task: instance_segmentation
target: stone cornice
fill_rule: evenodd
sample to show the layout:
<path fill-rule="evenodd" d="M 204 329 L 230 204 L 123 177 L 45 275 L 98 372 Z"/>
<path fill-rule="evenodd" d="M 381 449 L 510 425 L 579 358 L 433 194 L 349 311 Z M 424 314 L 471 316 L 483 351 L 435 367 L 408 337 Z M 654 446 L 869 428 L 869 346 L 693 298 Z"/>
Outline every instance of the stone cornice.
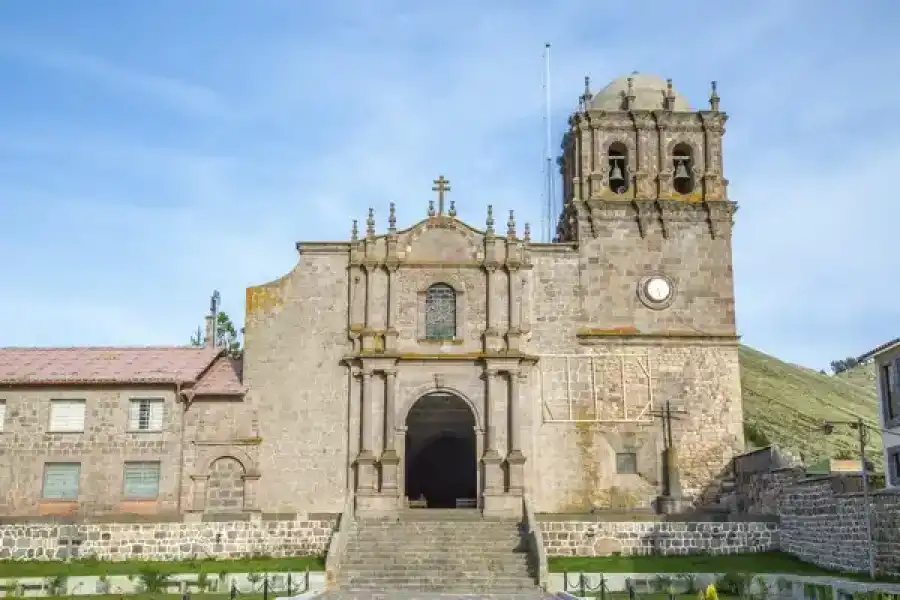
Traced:
<path fill-rule="evenodd" d="M 350 251 L 351 247 L 351 242 L 308 242 L 304 241 L 296 243 L 296 248 L 299 253 L 304 254 L 344 254 Z"/>
<path fill-rule="evenodd" d="M 591 345 L 613 343 L 636 345 L 651 343 L 656 344 L 673 344 L 677 345 L 687 343 L 709 345 L 737 345 L 740 339 L 740 335 L 729 333 L 714 333 L 689 330 L 671 330 L 644 332 L 632 327 L 606 328 L 594 328 L 584 327 L 577 330 L 575 335 L 579 343 L 583 345 Z"/>
<path fill-rule="evenodd" d="M 345 364 L 352 364 L 361 361 L 367 361 L 375 359 L 391 359 L 398 363 L 407 362 L 425 362 L 442 361 L 447 362 L 458 361 L 469 362 L 473 361 L 516 360 L 527 363 L 536 363 L 540 357 L 525 353 L 512 351 L 506 352 L 482 352 L 447 352 L 431 353 L 409 352 L 359 352 L 345 356 L 342 360 Z"/>

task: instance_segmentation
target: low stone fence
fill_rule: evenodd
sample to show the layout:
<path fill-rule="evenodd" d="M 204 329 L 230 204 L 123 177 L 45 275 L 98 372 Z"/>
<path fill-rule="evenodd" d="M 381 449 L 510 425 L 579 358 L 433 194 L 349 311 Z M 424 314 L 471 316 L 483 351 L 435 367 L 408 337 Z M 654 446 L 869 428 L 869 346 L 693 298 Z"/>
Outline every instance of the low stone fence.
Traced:
<path fill-rule="evenodd" d="M 620 522 L 541 519 L 540 525 L 546 550 L 548 556 L 604 556 L 616 553 L 627 555 L 634 554 L 682 555 L 689 554 L 726 554 L 773 551 L 779 548 L 779 526 L 772 522 L 676 522 L 663 521 L 647 522 Z"/>
<path fill-rule="evenodd" d="M 781 529 L 781 549 L 805 561 L 843 572 L 868 572 L 868 544 L 866 538 L 866 512 L 863 493 L 844 493 L 840 478 L 828 476 L 801 480 L 783 489 L 780 501 Z M 872 534 L 876 571 L 885 574 L 900 574 L 900 492 L 882 490 L 871 493 Z"/>
<path fill-rule="evenodd" d="M 256 555 L 276 557 L 324 554 L 337 521 L 337 515 L 308 515 L 306 519 L 259 521 L 234 521 L 191 523 L 187 522 L 67 524 L 39 523 L 0 525 L 0 559 L 21 559 L 54 560 L 91 557 L 101 560 L 119 561 L 132 559 L 145 560 L 175 560 L 193 558 L 238 558 Z"/>

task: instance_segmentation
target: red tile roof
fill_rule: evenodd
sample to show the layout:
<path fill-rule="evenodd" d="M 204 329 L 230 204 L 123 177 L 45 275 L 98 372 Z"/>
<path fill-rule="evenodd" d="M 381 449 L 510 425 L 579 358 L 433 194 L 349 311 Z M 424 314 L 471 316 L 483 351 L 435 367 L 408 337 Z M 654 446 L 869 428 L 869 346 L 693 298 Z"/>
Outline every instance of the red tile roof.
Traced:
<path fill-rule="evenodd" d="M 200 378 L 191 390 L 194 395 L 242 395 L 245 391 L 242 381 L 242 359 L 222 355 L 216 358 L 213 363 Z"/>
<path fill-rule="evenodd" d="M 235 393 L 240 383 L 240 370 L 223 368 L 216 359 L 224 352 L 222 348 L 186 346 L 164 347 L 81 347 L 59 348 L 0 348 L 0 385 L 151 384 L 195 384 L 200 380 L 211 393 Z M 210 377 L 208 383 L 203 375 L 208 372 Z"/>

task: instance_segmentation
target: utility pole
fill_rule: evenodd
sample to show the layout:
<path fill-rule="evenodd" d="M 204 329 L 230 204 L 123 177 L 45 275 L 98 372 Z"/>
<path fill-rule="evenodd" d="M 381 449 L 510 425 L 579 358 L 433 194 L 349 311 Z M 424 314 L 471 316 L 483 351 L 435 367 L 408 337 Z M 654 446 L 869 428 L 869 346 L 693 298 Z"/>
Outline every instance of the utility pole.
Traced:
<path fill-rule="evenodd" d="M 871 502 L 869 489 L 870 483 L 867 466 L 866 451 L 866 444 L 868 440 L 868 426 L 860 416 L 854 421 L 826 421 L 821 429 L 827 436 L 833 432 L 835 424 L 847 425 L 857 430 L 859 442 L 860 474 L 862 478 L 864 510 L 866 543 L 869 577 L 875 580 L 875 554 L 872 531 L 873 512 Z"/>
<path fill-rule="evenodd" d="M 867 427 L 861 417 L 857 419 L 856 426 L 859 435 L 861 470 L 864 497 L 865 525 L 868 558 L 869 574 L 871 579 L 875 580 L 875 560 L 872 536 L 872 509 L 870 501 L 869 480 L 866 462 Z"/>

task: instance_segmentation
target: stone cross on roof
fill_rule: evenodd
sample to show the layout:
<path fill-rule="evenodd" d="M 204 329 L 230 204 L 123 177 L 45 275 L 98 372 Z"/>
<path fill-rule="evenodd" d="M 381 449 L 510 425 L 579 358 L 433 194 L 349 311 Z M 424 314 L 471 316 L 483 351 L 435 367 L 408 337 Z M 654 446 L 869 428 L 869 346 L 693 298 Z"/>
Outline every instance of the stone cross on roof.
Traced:
<path fill-rule="evenodd" d="M 432 190 L 438 193 L 438 215 L 443 215 L 444 211 L 445 193 L 450 191 L 451 189 L 449 185 L 450 181 L 446 179 L 441 174 L 439 178 L 433 181 L 434 185 Z"/>

